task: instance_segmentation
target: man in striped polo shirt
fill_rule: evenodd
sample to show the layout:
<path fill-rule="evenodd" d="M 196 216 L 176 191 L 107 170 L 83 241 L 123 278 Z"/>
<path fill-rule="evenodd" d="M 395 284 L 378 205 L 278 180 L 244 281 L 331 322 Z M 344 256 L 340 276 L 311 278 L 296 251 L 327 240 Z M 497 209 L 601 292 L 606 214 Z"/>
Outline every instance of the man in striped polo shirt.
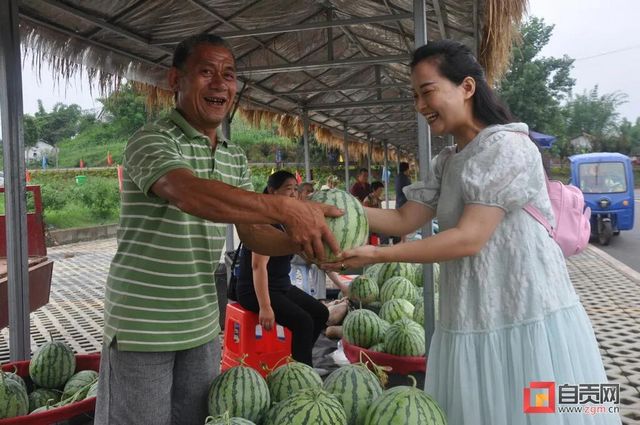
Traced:
<path fill-rule="evenodd" d="M 322 205 L 253 193 L 245 154 L 222 137 L 218 127 L 230 109 L 236 93 L 235 59 L 223 39 L 210 35 L 200 35 L 185 40 L 176 47 L 168 81 L 176 97 L 176 109 L 167 117 L 145 126 L 133 135 L 125 148 L 122 199 L 117 252 L 112 262 L 106 286 L 104 335 L 95 423 L 115 425 L 154 424 L 203 424 L 207 413 L 207 395 L 210 383 L 218 373 L 220 356 L 218 309 L 214 275 L 225 239 L 226 223 L 236 223 L 242 241 L 252 250 L 267 255 L 283 255 L 304 250 L 307 255 L 322 258 L 323 240 L 338 251 L 337 243 L 324 222 L 324 216 L 340 216 L 340 210 Z M 284 223 L 288 233 L 278 232 L 271 223 Z"/>

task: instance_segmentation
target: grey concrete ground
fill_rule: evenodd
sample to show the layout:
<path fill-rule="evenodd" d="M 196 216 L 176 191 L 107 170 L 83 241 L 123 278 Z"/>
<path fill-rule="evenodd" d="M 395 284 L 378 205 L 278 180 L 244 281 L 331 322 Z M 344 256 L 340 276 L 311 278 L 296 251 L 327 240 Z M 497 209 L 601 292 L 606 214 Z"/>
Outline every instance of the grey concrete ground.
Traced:
<path fill-rule="evenodd" d="M 621 385 L 621 411 L 624 425 L 640 424 L 640 330 L 640 274 L 597 248 L 590 247 L 584 253 L 569 260 L 568 265 L 572 280 L 593 323 L 609 379 Z M 55 262 L 50 303 L 31 315 L 32 347 L 36 347 L 49 339 L 49 335 L 66 340 L 79 354 L 99 351 L 101 343 L 103 297 L 104 285 L 110 261 L 115 251 L 116 244 L 114 238 L 100 241 L 72 244 L 49 249 L 49 255 Z M 0 332 L 0 363 L 6 363 L 9 357 L 8 330 L 3 328 Z"/>

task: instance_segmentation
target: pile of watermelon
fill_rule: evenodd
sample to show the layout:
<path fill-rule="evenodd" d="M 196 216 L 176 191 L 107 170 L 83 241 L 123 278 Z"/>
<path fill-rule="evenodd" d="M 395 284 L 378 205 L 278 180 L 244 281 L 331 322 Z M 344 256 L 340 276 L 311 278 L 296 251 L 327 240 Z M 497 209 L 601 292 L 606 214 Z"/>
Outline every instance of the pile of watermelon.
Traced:
<path fill-rule="evenodd" d="M 265 381 L 255 370 L 242 365 L 227 370 L 213 380 L 209 395 L 209 415 L 205 425 L 249 425 L 253 424 L 270 425 L 328 425 L 401 424 L 446 425 L 446 418 L 437 403 L 424 392 L 412 387 L 398 387 L 384 391 L 379 378 L 365 365 L 360 363 L 344 366 L 331 373 L 323 383 L 320 377 L 310 366 L 291 361 L 270 372 Z"/>
<path fill-rule="evenodd" d="M 0 372 L 0 419 L 3 419 L 38 413 L 96 396 L 98 381 L 98 373 L 92 370 L 84 370 L 74 373 L 76 369 L 76 363 L 73 351 L 67 344 L 59 341 L 50 341 L 40 346 L 34 354 L 29 365 L 29 377 L 32 385 L 28 385 L 16 372 Z"/>
<path fill-rule="evenodd" d="M 425 356 L 424 313 L 422 266 L 406 263 L 386 263 L 371 266 L 365 269 L 363 274 L 352 281 L 349 296 L 353 304 L 360 308 L 349 312 L 343 323 L 343 337 L 350 344 L 373 351 L 386 353 L 398 356 Z M 433 264 L 436 289 L 439 277 L 439 264 Z"/>

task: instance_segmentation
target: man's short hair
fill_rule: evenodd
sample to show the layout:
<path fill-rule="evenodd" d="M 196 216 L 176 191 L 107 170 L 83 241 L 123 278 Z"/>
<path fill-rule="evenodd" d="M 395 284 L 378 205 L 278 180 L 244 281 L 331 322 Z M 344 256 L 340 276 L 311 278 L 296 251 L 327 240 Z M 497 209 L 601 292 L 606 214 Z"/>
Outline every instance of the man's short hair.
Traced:
<path fill-rule="evenodd" d="M 195 47 L 201 44 L 209 44 L 215 46 L 221 46 L 228 49 L 233 58 L 233 52 L 226 40 L 219 36 L 212 34 L 199 34 L 187 38 L 178 43 L 174 51 L 172 62 L 172 66 L 178 69 L 182 70 L 188 59 Z"/>
<path fill-rule="evenodd" d="M 313 192 L 314 188 L 314 187 L 313 183 L 309 182 L 303 182 L 298 185 L 298 191 L 301 192 L 303 191 L 305 187 L 309 187 Z"/>
<path fill-rule="evenodd" d="M 379 188 L 384 188 L 384 184 L 380 181 L 373 181 L 371 185 L 371 191 L 373 192 Z"/>
<path fill-rule="evenodd" d="M 366 168 L 363 168 L 359 169 L 358 175 L 359 174 L 368 173 L 368 169 Z"/>
<path fill-rule="evenodd" d="M 404 173 L 405 172 L 409 169 L 409 163 L 405 162 L 401 162 L 399 165 L 399 169 L 400 173 Z"/>

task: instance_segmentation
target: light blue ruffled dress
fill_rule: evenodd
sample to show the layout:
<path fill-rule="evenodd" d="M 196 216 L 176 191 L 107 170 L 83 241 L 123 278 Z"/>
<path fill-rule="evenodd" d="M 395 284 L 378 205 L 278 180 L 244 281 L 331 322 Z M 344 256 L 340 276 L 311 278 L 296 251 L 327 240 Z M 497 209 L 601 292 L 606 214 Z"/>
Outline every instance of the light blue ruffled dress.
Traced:
<path fill-rule="evenodd" d="M 521 208 L 531 201 L 553 224 L 554 218 L 546 189 L 540 154 L 528 137 L 528 128 L 524 123 L 485 127 L 464 149 L 456 154 L 455 147 L 446 147 L 434 160 L 426 183 L 418 182 L 404 189 L 407 199 L 422 203 L 436 210 L 441 232 L 457 225 L 466 204 L 478 204 L 498 207 L 505 211 L 504 218 L 489 241 L 477 255 L 441 263 L 440 300 L 440 316 L 429 352 L 426 382 L 426 391 L 435 397 L 447 414 L 449 425 L 600 424 L 621 424 L 618 414 L 523 413 L 524 388 L 534 381 L 555 381 L 556 385 L 601 384 L 607 381 L 596 340 L 589 319 L 572 286 L 561 250 L 543 227 Z"/>

